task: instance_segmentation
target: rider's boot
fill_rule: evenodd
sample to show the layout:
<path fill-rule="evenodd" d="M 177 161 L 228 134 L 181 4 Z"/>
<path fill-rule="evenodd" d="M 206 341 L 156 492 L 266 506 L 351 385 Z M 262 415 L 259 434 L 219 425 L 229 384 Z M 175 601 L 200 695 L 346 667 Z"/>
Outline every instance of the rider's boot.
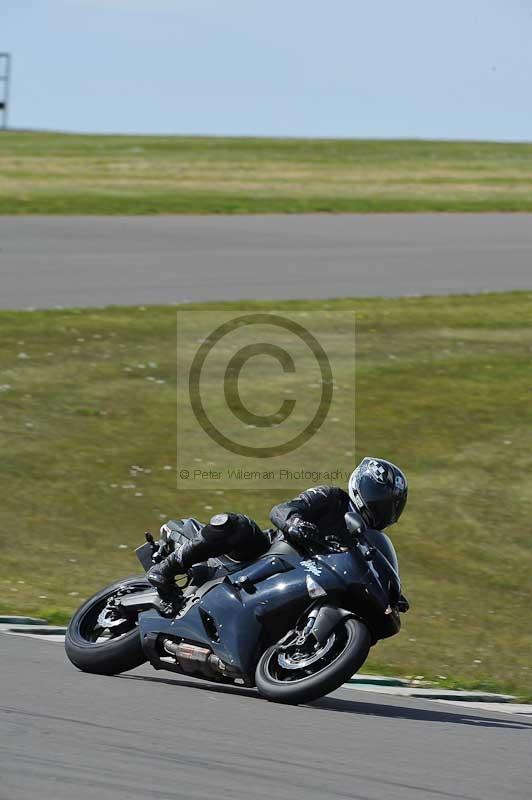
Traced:
<path fill-rule="evenodd" d="M 179 552 L 177 549 L 160 562 L 151 567 L 147 574 L 147 578 L 151 584 L 155 587 L 163 598 L 167 599 L 171 593 L 177 589 L 173 579 L 178 574 L 184 574 L 184 570 L 182 562 L 179 556 Z"/>

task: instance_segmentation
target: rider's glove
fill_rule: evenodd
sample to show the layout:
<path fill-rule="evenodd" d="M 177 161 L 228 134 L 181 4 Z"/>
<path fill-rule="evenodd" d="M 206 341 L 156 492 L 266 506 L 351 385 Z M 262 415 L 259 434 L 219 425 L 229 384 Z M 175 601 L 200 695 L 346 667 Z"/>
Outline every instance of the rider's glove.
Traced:
<path fill-rule="evenodd" d="M 319 536 L 318 527 L 314 524 L 297 517 L 290 517 L 288 526 L 285 531 L 287 538 L 295 545 L 307 545 L 319 541 Z"/>

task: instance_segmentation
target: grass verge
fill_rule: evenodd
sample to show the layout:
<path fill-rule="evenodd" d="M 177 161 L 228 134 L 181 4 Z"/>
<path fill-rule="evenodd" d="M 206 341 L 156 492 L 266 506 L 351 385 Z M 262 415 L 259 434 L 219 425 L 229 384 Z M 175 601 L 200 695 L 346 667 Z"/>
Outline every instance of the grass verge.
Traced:
<path fill-rule="evenodd" d="M 532 554 L 530 539 L 532 450 L 531 357 L 532 347 L 532 296 L 529 292 L 469 297 L 348 300 L 278 304 L 277 308 L 357 310 L 357 442 L 350 464 L 367 454 L 380 454 L 400 463 L 410 477 L 411 493 L 405 517 L 391 531 L 398 550 L 405 590 L 413 604 L 400 635 L 375 647 L 368 669 L 490 687 L 532 694 L 530 618 Z M 2 558 L 0 611 L 33 614 L 63 622 L 85 596 L 116 578 L 139 571 L 133 553 L 147 527 L 155 531 L 162 520 L 177 515 L 210 516 L 215 510 L 242 509 L 266 525 L 269 507 L 287 494 L 281 490 L 226 492 L 222 495 L 175 489 L 175 307 L 0 313 L 0 478 L 1 482 L 0 539 Z M 330 438 L 328 456 L 347 451 L 340 432 Z M 268 311 L 268 304 L 253 304 Z"/>
<path fill-rule="evenodd" d="M 135 136 L 101 136 L 24 132 L 0 133 L 0 214 L 163 214 L 354 212 L 437 212 L 532 211 L 532 144 L 473 142 L 265 139 Z"/>

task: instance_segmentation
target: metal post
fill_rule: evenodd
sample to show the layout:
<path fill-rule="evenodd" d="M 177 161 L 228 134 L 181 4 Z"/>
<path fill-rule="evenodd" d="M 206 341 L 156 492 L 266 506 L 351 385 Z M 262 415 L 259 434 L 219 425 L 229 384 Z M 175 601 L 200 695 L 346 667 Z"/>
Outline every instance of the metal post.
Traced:
<path fill-rule="evenodd" d="M 8 122 L 9 88 L 10 90 L 11 57 L 10 53 L 0 53 L 0 110 L 2 113 L 2 121 L 1 130 L 7 130 Z"/>

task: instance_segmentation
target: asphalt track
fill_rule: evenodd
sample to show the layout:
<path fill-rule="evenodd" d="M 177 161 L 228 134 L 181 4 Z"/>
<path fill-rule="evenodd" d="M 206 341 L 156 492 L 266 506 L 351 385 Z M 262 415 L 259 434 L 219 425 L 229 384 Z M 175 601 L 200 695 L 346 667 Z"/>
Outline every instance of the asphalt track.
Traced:
<path fill-rule="evenodd" d="M 514 715 L 472 712 L 419 700 L 398 698 L 344 689 L 310 706 L 290 707 L 267 703 L 252 690 L 223 687 L 183 678 L 144 667 L 124 676 L 104 677 L 81 674 L 67 662 L 61 645 L 0 634 L 0 800 L 129 800 L 137 798 L 219 800 L 327 800 L 334 797 L 355 800 L 443 800 L 456 797 L 465 800 L 527 800 L 532 796 L 530 757 L 532 750 L 532 723 Z"/>
<path fill-rule="evenodd" d="M 532 288 L 532 214 L 450 215 L 351 215 L 164 217 L 0 217 L 0 308 L 150 304 L 222 299 L 273 299 L 353 296 L 467 293 Z"/>
<path fill-rule="evenodd" d="M 531 800 L 532 722 L 514 715 L 460 709 L 411 698 L 401 698 L 344 689 L 312 705 L 293 708 L 266 703 L 250 690 L 214 686 L 143 667 L 127 675 L 110 678 L 84 675 L 67 663 L 61 645 L 0 634 L 0 800 L 134 800 L 138 798 L 208 800 L 327 800 L 332 797 L 359 800 Z M 290 217 L 0 218 L 0 308 L 167 303 L 191 300 L 429 294 L 532 289 L 532 217 L 527 215 L 469 215 L 347 216 Z"/>

